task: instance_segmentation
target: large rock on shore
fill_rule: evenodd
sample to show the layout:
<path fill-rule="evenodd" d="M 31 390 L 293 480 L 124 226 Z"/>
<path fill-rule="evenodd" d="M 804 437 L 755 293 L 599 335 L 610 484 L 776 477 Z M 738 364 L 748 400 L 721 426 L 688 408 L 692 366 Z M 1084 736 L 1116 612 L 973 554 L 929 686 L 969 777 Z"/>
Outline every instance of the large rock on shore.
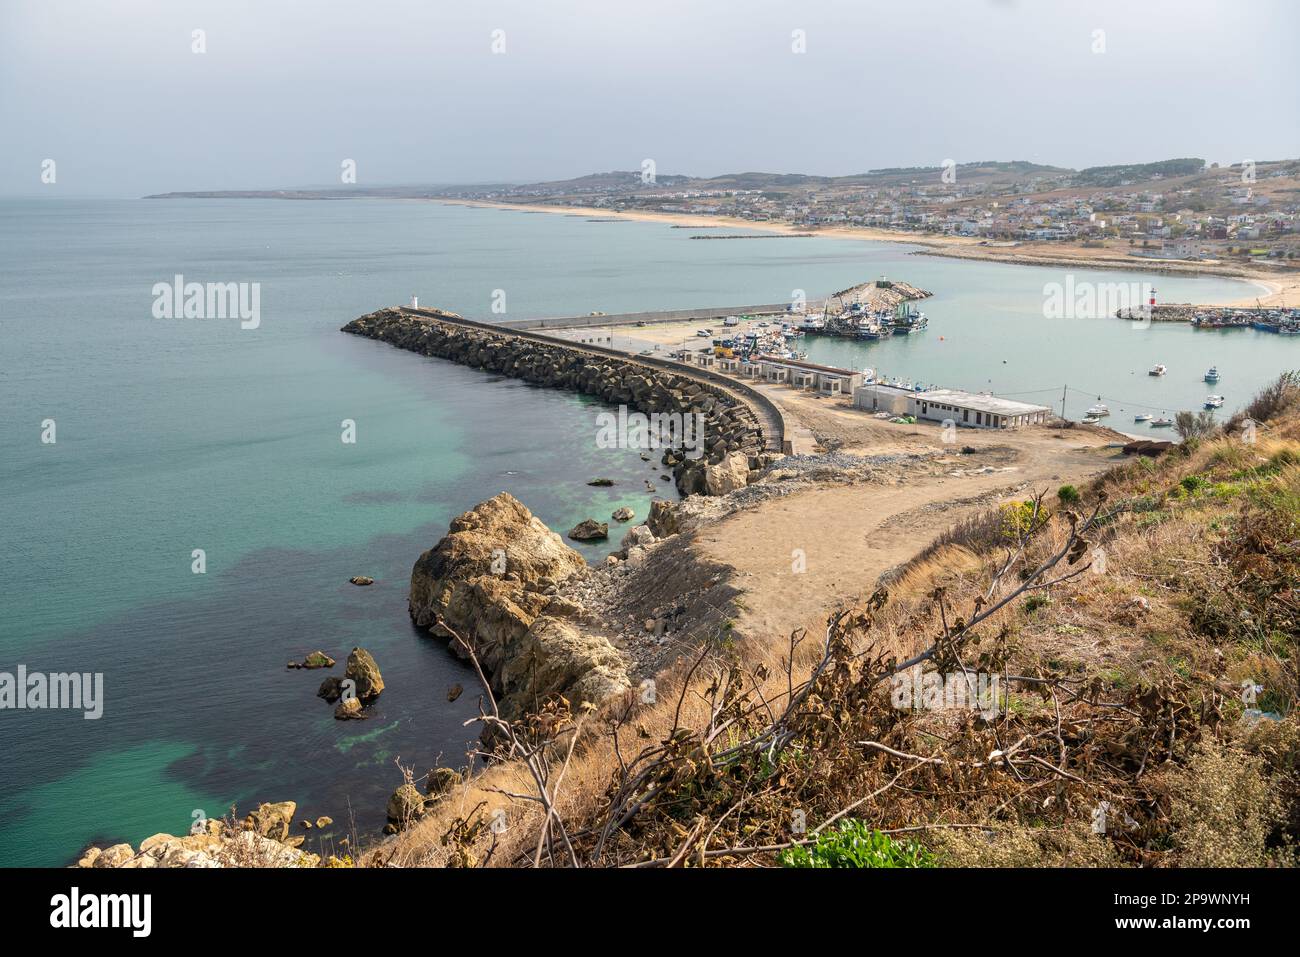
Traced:
<path fill-rule="evenodd" d="M 656 499 L 651 502 L 650 511 L 645 524 L 657 539 L 662 539 L 678 533 L 680 529 L 677 503 L 666 500 Z"/>
<path fill-rule="evenodd" d="M 706 466 L 704 470 L 704 493 L 713 496 L 719 496 L 743 488 L 748 484 L 749 468 L 749 455 L 734 452 L 729 454 L 718 463 Z"/>
<path fill-rule="evenodd" d="M 617 689 L 630 686 L 620 655 L 604 637 L 584 633 L 580 625 L 581 607 L 553 596 L 556 587 L 575 575 L 586 575 L 586 564 L 582 557 L 509 493 L 500 493 L 452 521 L 448 535 L 416 562 L 412 572 L 409 608 L 414 622 L 445 638 L 451 635 L 438 624 L 439 618 L 466 641 L 493 682 L 503 716 L 513 719 L 552 694 L 564 695 L 575 706 L 586 701 L 597 705 Z M 467 658 L 467 653 L 453 644 L 453 650 Z"/>

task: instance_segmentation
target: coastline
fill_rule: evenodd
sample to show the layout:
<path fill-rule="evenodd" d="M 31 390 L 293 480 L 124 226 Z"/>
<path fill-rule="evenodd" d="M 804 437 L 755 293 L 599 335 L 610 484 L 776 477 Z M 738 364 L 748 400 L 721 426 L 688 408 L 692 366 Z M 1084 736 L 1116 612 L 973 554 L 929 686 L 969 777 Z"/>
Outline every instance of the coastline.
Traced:
<path fill-rule="evenodd" d="M 878 241 L 923 247 L 916 254 L 1026 266 L 1057 266 L 1190 276 L 1207 275 L 1245 280 L 1266 288 L 1266 294 L 1219 304 L 1236 307 L 1300 305 L 1300 272 L 1277 273 L 1220 262 L 1161 261 L 1114 255 L 1114 250 L 1065 247 L 1041 243 L 1021 243 L 1009 246 L 981 245 L 981 241 L 970 237 L 923 235 L 871 227 L 835 226 L 811 231 L 815 236 L 834 239 Z M 433 198 L 413 201 L 518 211 L 660 223 L 700 228 L 721 226 L 757 230 L 786 235 L 807 234 L 809 229 L 779 222 L 758 223 L 733 217 L 644 211 L 611 211 L 587 207 Z"/>

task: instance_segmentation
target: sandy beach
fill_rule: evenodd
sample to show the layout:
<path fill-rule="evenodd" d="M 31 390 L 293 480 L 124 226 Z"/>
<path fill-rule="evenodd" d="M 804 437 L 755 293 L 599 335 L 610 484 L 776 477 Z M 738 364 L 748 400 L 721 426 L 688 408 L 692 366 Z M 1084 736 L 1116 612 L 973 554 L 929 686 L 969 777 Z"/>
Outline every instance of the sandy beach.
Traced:
<path fill-rule="evenodd" d="M 1300 271 L 1262 268 L 1217 261 L 1161 261 L 1129 256 L 1116 247 L 1090 248 L 1031 242 L 991 245 L 971 237 L 935 235 L 857 226 L 840 226 L 815 229 L 814 234 L 824 238 L 891 242 L 920 247 L 918 254 L 998 262 L 1018 265 L 1057 266 L 1134 271 L 1190 276 L 1211 275 L 1238 278 L 1262 285 L 1268 292 L 1257 298 L 1253 296 L 1227 304 L 1240 307 L 1300 305 Z M 730 217 L 638 211 L 610 211 L 596 208 L 445 199 L 419 201 L 605 219 L 621 219 L 702 228 L 723 226 L 780 234 L 807 234 L 810 229 L 779 222 L 761 223 Z"/>

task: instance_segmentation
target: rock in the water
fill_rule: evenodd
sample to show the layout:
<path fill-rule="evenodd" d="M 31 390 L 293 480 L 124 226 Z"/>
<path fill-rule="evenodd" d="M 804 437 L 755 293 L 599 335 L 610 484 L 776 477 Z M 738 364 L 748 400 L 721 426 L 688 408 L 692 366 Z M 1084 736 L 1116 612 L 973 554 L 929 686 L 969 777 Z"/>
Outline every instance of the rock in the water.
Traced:
<path fill-rule="evenodd" d="M 327 816 L 319 816 L 315 822 L 315 828 L 322 829 L 333 824 L 333 819 Z"/>
<path fill-rule="evenodd" d="M 611 516 L 613 520 L 622 522 L 629 521 L 633 518 L 635 514 L 632 508 L 624 506 L 614 511 Z"/>
<path fill-rule="evenodd" d="M 384 682 L 374 658 L 367 650 L 357 647 L 348 656 L 344 678 L 355 682 L 355 693 L 363 704 L 368 704 L 380 695 L 384 689 Z"/>
<path fill-rule="evenodd" d="M 357 586 L 368 586 L 374 584 L 374 579 L 367 576 L 355 576 L 349 579 L 350 583 Z"/>
<path fill-rule="evenodd" d="M 585 519 L 568 532 L 568 537 L 572 539 L 582 541 L 603 539 L 608 537 L 608 523 L 602 523 L 592 519 Z"/>
<path fill-rule="evenodd" d="M 338 700 L 342 694 L 342 679 L 337 677 L 332 676 L 326 678 L 322 683 L 318 689 L 317 696 L 324 699 L 328 702 L 332 703 Z"/>
<path fill-rule="evenodd" d="M 362 712 L 362 708 L 360 700 L 354 697 L 349 697 L 339 701 L 334 710 L 334 718 L 338 720 L 362 719 Z"/>
<path fill-rule="evenodd" d="M 306 656 L 298 667 L 305 669 L 331 668 L 335 666 L 336 662 L 332 657 L 319 650 L 316 650 Z"/>
<path fill-rule="evenodd" d="M 457 682 L 449 688 L 447 692 L 447 702 L 453 702 L 457 700 L 463 692 L 463 686 Z"/>
<path fill-rule="evenodd" d="M 420 818 L 424 812 L 424 797 L 413 784 L 403 784 L 397 788 L 388 801 L 386 812 L 388 822 L 399 830 L 403 829 Z"/>
<path fill-rule="evenodd" d="M 614 481 L 608 478 L 598 478 L 588 482 L 587 485 L 595 487 L 609 487 L 615 485 Z"/>

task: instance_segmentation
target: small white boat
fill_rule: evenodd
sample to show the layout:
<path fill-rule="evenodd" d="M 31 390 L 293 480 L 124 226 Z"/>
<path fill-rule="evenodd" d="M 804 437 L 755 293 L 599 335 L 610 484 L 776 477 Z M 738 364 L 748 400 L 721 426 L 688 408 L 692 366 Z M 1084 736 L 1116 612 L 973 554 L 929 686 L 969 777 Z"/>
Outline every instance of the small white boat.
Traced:
<path fill-rule="evenodd" d="M 1157 364 L 1149 370 L 1148 375 L 1151 376 L 1163 376 L 1166 374 L 1167 370 L 1166 366 L 1162 364 Z"/>
<path fill-rule="evenodd" d="M 1084 412 L 1086 416 L 1098 418 L 1110 415 L 1110 411 L 1105 404 L 1097 403 Z"/>
<path fill-rule="evenodd" d="M 1082 424 L 1092 424 L 1090 425 L 1100 424 L 1101 420 L 1099 416 L 1086 415 L 1082 420 Z"/>
<path fill-rule="evenodd" d="M 1134 416 L 1134 422 L 1137 423 L 1152 421 L 1154 415 L 1147 413 L 1141 413 Z"/>
<path fill-rule="evenodd" d="M 1212 366 L 1205 374 L 1204 379 L 1205 382 L 1213 383 L 1219 381 L 1220 376 L 1216 366 Z"/>
<path fill-rule="evenodd" d="M 1156 428 L 1165 428 L 1173 426 L 1173 420 L 1162 417 L 1154 419 L 1150 422 L 1151 427 Z"/>
<path fill-rule="evenodd" d="M 1212 395 L 1207 396 L 1205 400 L 1204 407 L 1207 409 L 1216 409 L 1222 407 L 1225 401 L 1225 397 L 1221 395 Z"/>

